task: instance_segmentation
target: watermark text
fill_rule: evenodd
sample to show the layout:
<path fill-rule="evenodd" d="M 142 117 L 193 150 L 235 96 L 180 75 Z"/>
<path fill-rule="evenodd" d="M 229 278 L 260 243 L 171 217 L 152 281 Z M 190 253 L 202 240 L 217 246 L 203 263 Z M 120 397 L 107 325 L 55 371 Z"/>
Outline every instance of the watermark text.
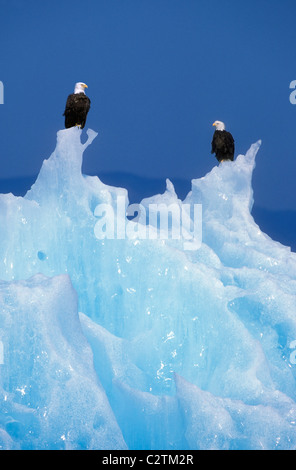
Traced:
<path fill-rule="evenodd" d="M 290 349 L 294 349 L 295 350 L 291 352 L 290 357 L 290 363 L 294 365 L 295 363 L 296 365 L 296 340 L 295 340 L 291 342 L 289 346 Z"/>
<path fill-rule="evenodd" d="M 290 93 L 289 99 L 291 104 L 295 105 L 296 103 L 296 80 L 294 80 L 290 82 L 289 88 L 294 90 Z"/>
<path fill-rule="evenodd" d="M 2 364 L 3 366 L 4 362 L 4 346 L 2 341 L 0 339 L 0 365 Z"/>
<path fill-rule="evenodd" d="M 4 104 L 4 86 L 2 81 L 0 81 L 0 104 Z"/>
<path fill-rule="evenodd" d="M 132 204 L 126 207 L 126 198 L 118 195 L 115 204 L 102 203 L 97 205 L 93 214 L 98 218 L 94 228 L 94 232 L 97 239 L 143 239 L 155 240 L 159 239 L 164 240 L 182 240 L 184 250 L 196 250 L 200 248 L 202 241 L 202 204 L 193 204 L 195 205 L 172 203 L 168 204 L 160 203 L 150 203 L 147 208 L 141 204 Z"/>

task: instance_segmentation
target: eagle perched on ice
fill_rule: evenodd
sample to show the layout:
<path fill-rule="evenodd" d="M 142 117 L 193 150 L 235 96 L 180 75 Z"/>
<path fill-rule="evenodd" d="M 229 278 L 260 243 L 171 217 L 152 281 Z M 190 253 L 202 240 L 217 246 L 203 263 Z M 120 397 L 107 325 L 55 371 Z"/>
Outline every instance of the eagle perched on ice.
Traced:
<path fill-rule="evenodd" d="M 220 121 L 215 121 L 212 125 L 216 127 L 213 137 L 212 142 L 212 149 L 211 154 L 215 153 L 216 157 L 219 162 L 226 161 L 233 161 L 235 148 L 233 136 L 232 137 L 231 133 L 225 130 L 225 124 Z"/>
<path fill-rule="evenodd" d="M 79 126 L 82 130 L 85 125 L 88 112 L 90 108 L 90 99 L 86 96 L 85 92 L 85 88 L 88 88 L 86 84 L 82 82 L 75 83 L 74 93 L 70 94 L 67 99 L 64 113 L 65 119 L 65 128 L 71 128 L 69 127 Z"/>

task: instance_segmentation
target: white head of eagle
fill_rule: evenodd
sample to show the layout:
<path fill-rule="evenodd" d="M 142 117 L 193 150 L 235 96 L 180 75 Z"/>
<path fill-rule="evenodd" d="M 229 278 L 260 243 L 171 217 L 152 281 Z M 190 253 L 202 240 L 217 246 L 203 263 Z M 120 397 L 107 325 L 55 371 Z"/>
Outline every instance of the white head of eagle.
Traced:
<path fill-rule="evenodd" d="M 90 108 L 90 101 L 89 97 L 85 93 L 85 89 L 88 88 L 86 84 L 82 82 L 77 82 L 74 89 L 74 93 L 70 94 L 67 99 L 64 113 L 65 119 L 65 128 L 71 128 L 69 127 L 79 126 L 82 130 L 85 125 L 88 112 Z"/>
<path fill-rule="evenodd" d="M 85 83 L 81 82 L 77 82 L 75 85 L 74 92 L 75 94 L 80 93 L 84 93 L 85 95 L 85 88 L 89 88 L 88 87 Z"/>
<path fill-rule="evenodd" d="M 216 120 L 213 124 L 214 127 L 215 125 L 216 129 L 217 130 L 221 131 L 225 130 L 225 124 L 221 121 Z"/>

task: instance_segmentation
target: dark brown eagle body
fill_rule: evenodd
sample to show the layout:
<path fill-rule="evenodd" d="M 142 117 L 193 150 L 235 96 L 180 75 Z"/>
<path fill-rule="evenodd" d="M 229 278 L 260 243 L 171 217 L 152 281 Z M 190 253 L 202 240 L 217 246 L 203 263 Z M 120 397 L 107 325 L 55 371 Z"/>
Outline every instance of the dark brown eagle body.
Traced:
<path fill-rule="evenodd" d="M 212 149 L 211 154 L 215 153 L 216 157 L 219 162 L 227 160 L 234 161 L 234 156 L 235 146 L 233 137 L 229 131 L 223 130 L 215 130 L 212 141 Z"/>
<path fill-rule="evenodd" d="M 65 116 L 65 127 L 70 128 L 79 125 L 83 129 L 85 125 L 88 112 L 90 108 L 90 99 L 82 92 L 80 93 L 74 93 L 69 95 L 67 99 L 66 104 L 65 110 L 63 115 Z"/>

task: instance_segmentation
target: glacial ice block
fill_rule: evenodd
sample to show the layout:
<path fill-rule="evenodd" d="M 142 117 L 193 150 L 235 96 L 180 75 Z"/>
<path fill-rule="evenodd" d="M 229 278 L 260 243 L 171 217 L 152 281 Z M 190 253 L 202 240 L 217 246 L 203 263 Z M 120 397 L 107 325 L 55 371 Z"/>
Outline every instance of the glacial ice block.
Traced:
<path fill-rule="evenodd" d="M 255 143 L 245 155 L 239 155 L 234 162 L 223 162 L 202 178 L 192 180 L 192 189 L 183 202 L 168 179 L 165 194 L 154 195 L 140 202 L 147 212 L 150 204 L 174 205 L 191 217 L 195 203 L 202 206 L 202 242 L 197 250 L 184 250 L 184 241 L 188 241 L 188 223 L 178 239 L 161 239 L 156 217 L 152 219 L 151 238 L 116 236 L 112 239 L 96 236 L 96 223 L 103 219 L 98 207 L 111 207 L 103 222 L 130 223 L 124 211 L 129 207 L 127 190 L 106 185 L 97 177 L 86 176 L 81 173 L 83 153 L 97 133 L 88 130 L 88 141 L 81 143 L 82 130 L 74 128 L 58 132 L 57 147 L 50 157 L 44 161 L 37 180 L 24 198 L 0 194 L 0 303 L 0 336 L 4 353 L 0 371 L 0 447 L 5 448 L 35 448 L 226 449 L 296 449 L 295 367 L 296 313 L 296 254 L 261 231 L 250 212 L 253 204 L 252 175 L 260 142 Z M 139 220 L 146 231 L 147 217 Z"/>
<path fill-rule="evenodd" d="M 91 349 L 82 332 L 77 309 L 77 296 L 67 275 L 63 275 L 50 278 L 37 274 L 26 281 L 0 282 L 0 317 L 1 321 L 0 335 L 4 350 L 4 364 L 0 366 L 0 428 L 2 432 L 2 441 L 0 433 L 0 448 L 27 449 L 93 449 L 125 448 L 125 444 L 104 391 L 93 368 L 93 357 Z"/>

